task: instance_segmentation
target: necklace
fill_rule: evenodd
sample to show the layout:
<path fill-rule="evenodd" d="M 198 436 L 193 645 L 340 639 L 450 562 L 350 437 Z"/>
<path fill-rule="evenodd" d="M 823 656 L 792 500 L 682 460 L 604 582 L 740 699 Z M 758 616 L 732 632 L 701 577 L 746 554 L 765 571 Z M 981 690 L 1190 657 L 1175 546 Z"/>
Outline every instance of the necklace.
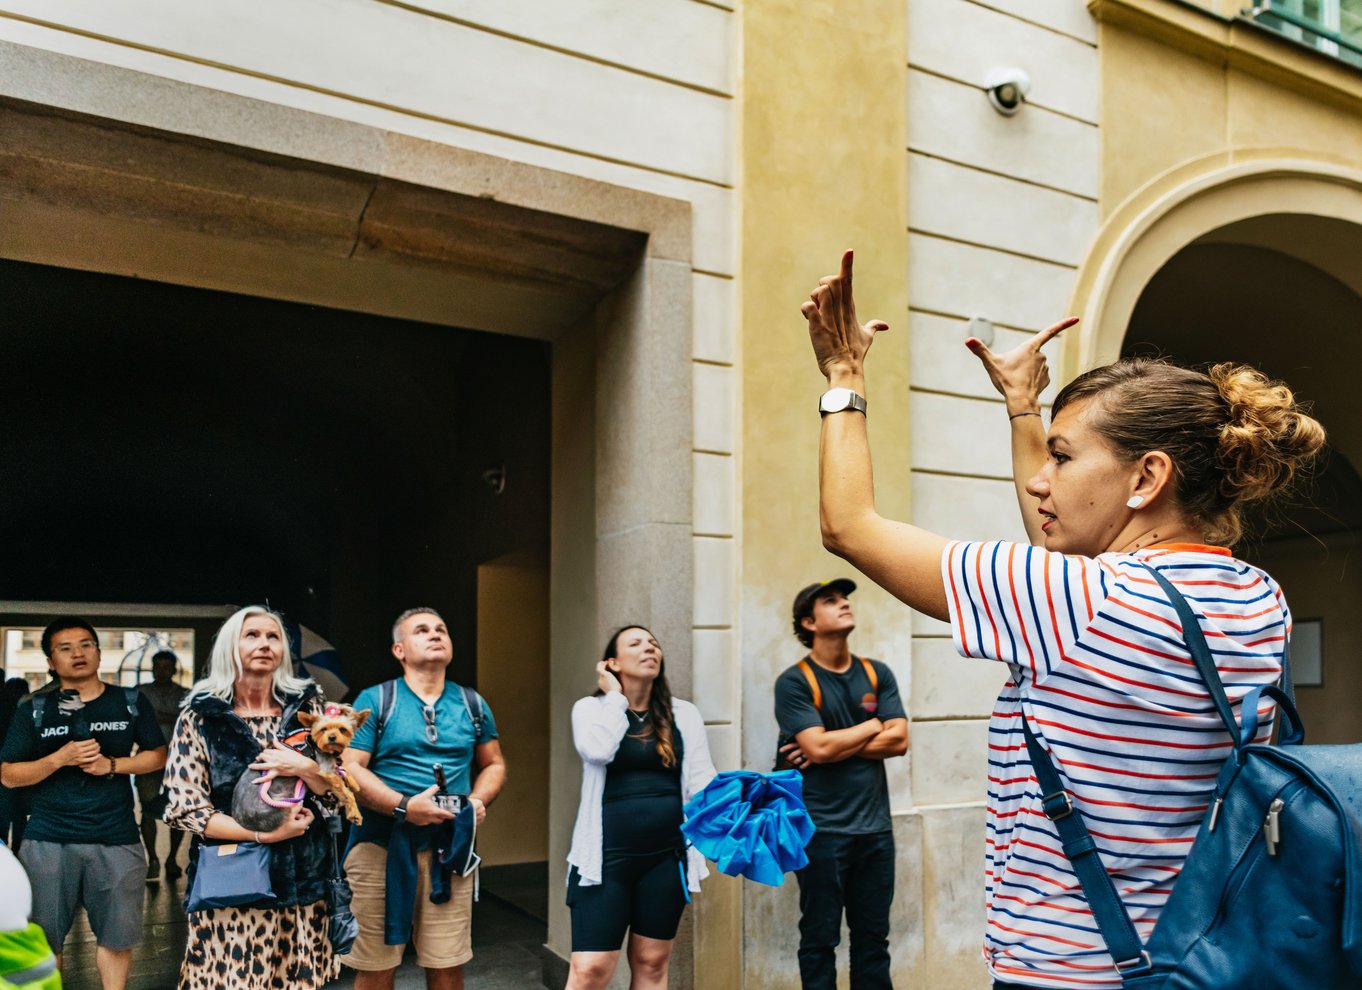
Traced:
<path fill-rule="evenodd" d="M 240 706 L 234 706 L 235 712 L 242 717 L 271 717 L 280 713 L 274 710 L 254 711 L 248 710 Z"/>
<path fill-rule="evenodd" d="M 645 711 L 641 714 L 631 709 L 626 709 L 627 713 L 630 717 L 631 724 L 635 722 L 640 729 L 650 718 L 650 711 Z"/>

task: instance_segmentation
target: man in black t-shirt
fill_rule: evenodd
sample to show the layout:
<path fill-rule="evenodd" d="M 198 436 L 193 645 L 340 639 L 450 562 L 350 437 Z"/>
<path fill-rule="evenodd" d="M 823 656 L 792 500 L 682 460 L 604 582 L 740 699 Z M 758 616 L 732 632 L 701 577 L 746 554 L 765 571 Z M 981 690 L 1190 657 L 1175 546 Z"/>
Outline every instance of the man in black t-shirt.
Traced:
<path fill-rule="evenodd" d="M 142 938 L 145 859 L 135 816 L 130 776 L 163 768 L 166 756 L 166 742 L 149 706 L 136 704 L 137 694 L 99 680 L 100 649 L 94 628 L 82 618 L 62 617 L 48 625 L 40 642 L 56 681 L 21 701 L 0 751 L 0 778 L 6 786 L 27 788 L 30 817 L 19 858 L 30 876 L 44 881 L 34 885 L 33 917 L 58 957 L 79 905 L 84 907 L 97 941 L 96 961 L 104 990 L 124 990 L 134 947 Z"/>
<path fill-rule="evenodd" d="M 835 956 L 844 910 L 850 935 L 850 983 L 852 990 L 890 990 L 892 985 L 888 947 L 889 913 L 893 895 L 895 853 L 884 760 L 907 752 L 908 723 L 893 674 L 886 664 L 852 655 L 847 641 L 856 624 L 848 598 L 857 586 L 847 578 L 804 587 L 793 601 L 794 634 L 811 652 L 779 676 L 775 686 L 775 713 L 781 732 L 783 760 L 803 772 L 804 799 L 817 830 L 807 849 L 809 865 L 797 872 L 801 907 L 799 962 L 803 990 L 836 990 Z"/>

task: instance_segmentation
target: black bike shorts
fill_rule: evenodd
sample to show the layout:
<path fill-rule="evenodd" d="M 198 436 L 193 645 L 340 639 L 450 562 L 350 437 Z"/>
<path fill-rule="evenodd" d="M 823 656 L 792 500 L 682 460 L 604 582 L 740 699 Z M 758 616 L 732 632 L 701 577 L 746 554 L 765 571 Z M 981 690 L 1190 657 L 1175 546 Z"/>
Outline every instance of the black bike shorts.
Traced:
<path fill-rule="evenodd" d="M 568 882 L 567 903 L 571 912 L 573 952 L 604 952 L 620 950 L 626 931 L 652 939 L 671 940 L 675 938 L 687 901 L 684 872 L 686 861 L 684 850 L 671 850 L 649 854 L 606 854 L 600 885 L 581 886 L 576 868 L 571 867 Z"/>

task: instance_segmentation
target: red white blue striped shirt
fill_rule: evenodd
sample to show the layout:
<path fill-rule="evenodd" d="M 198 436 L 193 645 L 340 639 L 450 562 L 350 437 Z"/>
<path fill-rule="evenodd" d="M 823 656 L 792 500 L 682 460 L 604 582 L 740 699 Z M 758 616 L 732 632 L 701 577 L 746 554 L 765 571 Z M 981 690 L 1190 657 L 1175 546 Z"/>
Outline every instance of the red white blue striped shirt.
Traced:
<path fill-rule="evenodd" d="M 1197 614 L 1233 708 L 1253 686 L 1277 682 L 1290 618 L 1281 590 L 1268 575 L 1219 548 L 1179 545 L 1087 558 L 1057 554 L 1021 543 L 952 543 L 943 554 L 943 574 L 956 647 L 963 656 L 1003 661 L 1012 672 L 991 713 L 988 744 L 985 959 L 995 980 L 1045 988 L 1117 988 L 1121 984 L 1055 829 L 1043 812 L 1022 729 L 1022 711 L 1050 751 L 1141 937 L 1149 937 L 1207 809 L 1218 768 L 1230 751 L 1230 740 L 1185 646 L 1177 614 L 1141 561 L 1157 569 L 1181 591 Z M 1269 738 L 1275 705 L 1264 702 L 1257 741 Z"/>

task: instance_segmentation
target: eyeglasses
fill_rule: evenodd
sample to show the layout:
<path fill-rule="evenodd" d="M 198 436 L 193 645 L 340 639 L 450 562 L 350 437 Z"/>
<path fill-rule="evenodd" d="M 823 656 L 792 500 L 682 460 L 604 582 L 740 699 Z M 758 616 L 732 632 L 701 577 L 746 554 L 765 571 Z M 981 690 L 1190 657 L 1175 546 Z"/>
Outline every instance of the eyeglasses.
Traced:
<path fill-rule="evenodd" d="M 68 655 L 78 648 L 85 652 L 93 650 L 98 648 L 98 643 L 90 639 L 86 639 L 74 644 L 61 644 L 56 646 L 52 649 L 52 653 L 58 655 Z"/>
<path fill-rule="evenodd" d="M 422 705 L 422 715 L 425 722 L 425 734 L 428 741 L 433 744 L 439 741 L 438 729 L 435 722 L 436 713 L 434 707 L 430 705 Z"/>

